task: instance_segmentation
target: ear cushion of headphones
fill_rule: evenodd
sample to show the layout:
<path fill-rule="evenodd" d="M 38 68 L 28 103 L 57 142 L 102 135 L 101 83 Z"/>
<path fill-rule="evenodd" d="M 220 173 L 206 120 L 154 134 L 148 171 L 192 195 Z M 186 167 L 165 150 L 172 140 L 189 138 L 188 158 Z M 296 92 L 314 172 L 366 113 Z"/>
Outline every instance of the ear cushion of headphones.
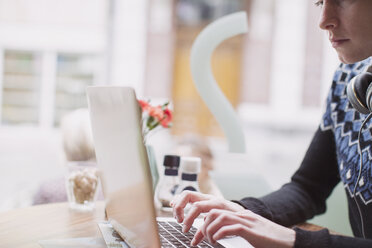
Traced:
<path fill-rule="evenodd" d="M 366 101 L 366 97 L 365 93 L 368 89 L 368 85 L 365 87 L 361 87 L 360 79 L 360 75 L 351 79 L 351 80 L 347 86 L 347 95 L 348 99 L 354 108 L 359 112 L 365 114 L 369 114 L 370 112 L 367 107 Z"/>
<path fill-rule="evenodd" d="M 369 85 L 366 92 L 366 101 L 367 107 L 372 113 L 372 73 L 369 72 L 363 73 L 361 81 L 362 80 L 369 82 Z"/>

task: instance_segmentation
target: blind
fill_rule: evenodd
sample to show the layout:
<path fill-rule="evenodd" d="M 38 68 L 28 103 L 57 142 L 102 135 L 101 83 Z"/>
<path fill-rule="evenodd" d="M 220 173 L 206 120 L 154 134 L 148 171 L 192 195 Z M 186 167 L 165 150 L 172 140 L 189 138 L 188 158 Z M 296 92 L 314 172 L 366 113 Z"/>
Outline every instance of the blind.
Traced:
<path fill-rule="evenodd" d="M 63 116 L 73 110 L 80 108 L 87 108 L 86 90 L 86 86 L 93 85 L 96 60 L 93 55 L 62 54 L 57 56 L 57 64 L 55 108 L 55 125 L 58 126 Z"/>
<path fill-rule="evenodd" d="M 4 53 L 3 83 L 2 112 L 2 124 L 38 124 L 40 97 L 40 66 L 41 68 L 40 57 L 37 53 L 7 50 Z"/>

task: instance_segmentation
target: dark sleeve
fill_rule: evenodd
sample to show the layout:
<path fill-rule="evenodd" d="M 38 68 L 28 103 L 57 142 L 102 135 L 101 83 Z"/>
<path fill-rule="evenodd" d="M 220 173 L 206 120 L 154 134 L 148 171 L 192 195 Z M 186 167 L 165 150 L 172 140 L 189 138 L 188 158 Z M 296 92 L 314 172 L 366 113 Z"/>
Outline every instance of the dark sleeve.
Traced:
<path fill-rule="evenodd" d="M 285 226 L 292 226 L 296 224 L 301 223 L 311 218 L 315 215 L 325 212 L 326 208 L 326 199 L 340 180 L 338 171 L 335 144 L 332 132 L 331 130 L 325 131 L 318 129 L 315 134 L 302 162 L 300 167 L 293 176 L 290 183 L 284 185 L 281 189 L 261 198 L 256 198 L 248 197 L 236 202 L 248 209 L 272 221 Z M 356 247 L 361 248 L 368 247 L 372 247 L 372 240 L 330 234 L 328 230 L 324 229 L 319 231 L 308 231 L 295 227 L 296 239 L 294 248 L 328 248 L 332 247 L 343 248 Z"/>
<path fill-rule="evenodd" d="M 299 228 L 294 228 L 296 235 L 296 239 L 295 243 L 294 248 L 332 248 L 330 247 L 345 248 L 355 247 L 362 248 L 368 248 L 372 247 L 372 240 L 367 239 L 350 237 L 338 235 L 331 235 L 327 229 L 322 230 L 314 232 L 310 231 L 306 231 Z"/>
<path fill-rule="evenodd" d="M 292 226 L 296 224 L 304 222 L 314 216 L 325 212 L 326 208 L 326 200 L 331 193 L 333 189 L 340 181 L 337 163 L 335 144 L 333 134 L 331 130 L 323 131 L 318 128 L 307 151 L 299 169 L 295 173 L 292 177 L 290 183 L 286 184 L 279 190 L 258 199 L 249 197 L 236 202 L 244 207 L 272 221 L 285 226 Z"/>

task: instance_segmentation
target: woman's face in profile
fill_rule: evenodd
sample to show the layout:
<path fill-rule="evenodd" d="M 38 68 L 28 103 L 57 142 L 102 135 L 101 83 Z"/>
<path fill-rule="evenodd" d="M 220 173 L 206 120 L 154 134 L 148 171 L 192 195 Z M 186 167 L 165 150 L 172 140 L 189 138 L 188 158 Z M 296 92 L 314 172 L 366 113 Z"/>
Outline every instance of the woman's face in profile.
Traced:
<path fill-rule="evenodd" d="M 337 52 L 341 61 L 345 63 L 354 63 L 372 56 L 372 0 L 326 0 L 322 1 L 317 1 L 316 5 L 320 6 L 321 10 L 321 14 L 319 24 L 320 27 L 328 32 L 330 42 Z"/>

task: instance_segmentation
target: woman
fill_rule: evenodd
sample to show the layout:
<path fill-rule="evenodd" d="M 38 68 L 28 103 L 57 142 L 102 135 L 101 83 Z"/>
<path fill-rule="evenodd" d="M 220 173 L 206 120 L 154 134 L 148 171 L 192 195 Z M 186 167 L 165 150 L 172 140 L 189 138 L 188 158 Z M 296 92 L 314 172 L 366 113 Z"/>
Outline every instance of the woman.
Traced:
<path fill-rule="evenodd" d="M 351 105 L 346 96 L 346 85 L 355 76 L 366 71 L 372 63 L 372 0 L 325 0 L 316 2 L 316 5 L 321 7 L 321 16 L 319 26 L 329 34 L 329 39 L 337 53 L 342 63 L 335 73 L 331 89 L 327 99 L 327 108 L 319 127 L 316 132 L 300 167 L 293 176 L 290 182 L 277 191 L 261 198 L 245 198 L 239 201 L 229 201 L 200 193 L 184 192 L 172 202 L 174 217 L 184 224 L 184 231 L 188 231 L 194 220 L 200 213 L 207 212 L 204 225 L 198 230 L 191 244 L 195 245 L 205 238 L 212 242 L 229 235 L 239 235 L 257 247 L 372 247 L 372 185 L 371 179 L 372 171 L 372 139 L 369 129 L 365 130 L 360 141 L 360 145 L 363 152 L 363 166 L 359 177 L 360 155 L 358 151 L 358 139 L 356 135 L 366 115 L 358 113 Z M 349 211 L 349 218 L 355 238 L 335 235 L 331 235 L 327 229 L 316 232 L 312 232 L 290 227 L 325 211 L 326 207 L 325 202 L 333 189 L 341 180 L 344 185 L 348 199 Z M 184 208 L 188 202 L 193 203 L 188 214 L 184 217 Z"/>

